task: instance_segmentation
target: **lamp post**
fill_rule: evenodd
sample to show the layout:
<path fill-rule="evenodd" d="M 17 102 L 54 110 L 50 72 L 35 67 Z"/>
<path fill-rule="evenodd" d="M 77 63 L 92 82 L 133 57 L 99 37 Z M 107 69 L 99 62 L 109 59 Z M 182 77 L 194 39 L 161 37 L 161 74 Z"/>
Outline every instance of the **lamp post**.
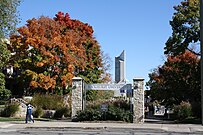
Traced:
<path fill-rule="evenodd" d="M 202 124 L 203 126 L 203 21 L 202 23 L 203 19 L 203 0 L 200 0 L 200 44 L 201 48 L 200 46 L 201 50 L 201 104 L 202 118 L 201 117 Z"/>

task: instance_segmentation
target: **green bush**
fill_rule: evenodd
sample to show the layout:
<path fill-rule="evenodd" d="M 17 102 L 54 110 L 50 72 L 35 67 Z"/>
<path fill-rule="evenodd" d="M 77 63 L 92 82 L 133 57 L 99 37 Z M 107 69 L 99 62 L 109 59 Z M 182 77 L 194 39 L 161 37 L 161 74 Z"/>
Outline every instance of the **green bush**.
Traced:
<path fill-rule="evenodd" d="M 121 116 L 120 118 L 121 114 L 121 110 L 118 108 L 113 106 L 109 106 L 108 111 L 106 113 L 106 119 L 109 120 L 117 120 L 115 121 L 121 120 Z"/>
<path fill-rule="evenodd" d="M 9 99 L 10 95 L 11 95 L 11 91 L 5 88 L 6 89 L 1 89 L 0 92 L 0 99 L 2 100 Z"/>
<path fill-rule="evenodd" d="M 91 90 L 87 90 L 86 93 L 86 100 L 89 101 L 93 101 L 97 99 L 97 95 L 98 91 Z"/>
<path fill-rule="evenodd" d="M 54 114 L 54 118 L 62 118 L 63 116 L 66 117 L 70 117 L 71 115 L 71 109 L 66 107 L 62 107 L 62 108 L 57 109 L 55 113 Z"/>
<path fill-rule="evenodd" d="M 95 102 L 88 103 L 88 105 L 84 111 L 79 111 L 77 114 L 77 120 L 80 121 L 87 121 L 102 120 L 106 120 L 121 121 L 132 122 L 132 113 L 130 111 L 129 103 L 127 101 L 120 99 L 115 101 Z M 108 104 L 108 110 L 105 112 L 104 112 L 101 110 L 100 109 L 101 104 Z"/>
<path fill-rule="evenodd" d="M 126 111 L 123 116 L 122 119 L 123 121 L 132 123 L 133 121 L 133 113 L 129 111 Z"/>
<path fill-rule="evenodd" d="M 117 99 L 119 100 L 115 100 L 113 103 L 113 105 L 119 108 L 126 110 L 130 110 L 130 106 L 129 102 L 125 101 L 127 100 L 121 99 Z"/>
<path fill-rule="evenodd" d="M 106 113 L 106 119 L 109 120 L 119 121 L 132 122 L 132 112 L 131 114 L 130 110 L 125 110 L 125 109 L 114 106 L 109 106 L 109 108 L 107 112 Z"/>
<path fill-rule="evenodd" d="M 184 101 L 179 104 L 181 105 L 178 105 L 174 106 L 174 113 L 176 116 L 178 120 L 183 120 L 192 116 L 192 107 L 190 103 L 188 102 L 184 102 Z"/>
<path fill-rule="evenodd" d="M 86 103 L 86 109 L 94 109 L 99 110 L 100 109 L 100 105 L 103 103 L 99 101 L 91 101 L 90 103 L 90 101 Z"/>
<path fill-rule="evenodd" d="M 14 115 L 18 110 L 19 112 L 19 104 L 14 103 L 16 104 L 12 104 L 6 105 L 6 106 L 2 112 L 1 111 L 1 116 L 6 117 L 10 117 L 14 116 Z"/>
<path fill-rule="evenodd" d="M 7 100 L 0 100 L 0 105 L 5 105 L 9 103 L 9 101 Z"/>
<path fill-rule="evenodd" d="M 103 100 L 91 101 L 87 102 L 87 104 L 86 108 L 89 109 L 100 109 L 101 104 L 107 104 L 109 106 L 114 106 L 118 108 L 123 109 L 127 111 L 128 110 L 130 110 L 130 106 L 129 102 L 123 99 L 118 99 L 114 101 Z"/>
<path fill-rule="evenodd" d="M 44 115 L 43 109 L 41 107 L 37 107 L 35 111 L 33 112 L 33 116 L 37 118 L 39 118 Z"/>
<path fill-rule="evenodd" d="M 11 91 L 5 88 L 5 75 L 4 74 L 0 72 L 0 100 L 10 99 L 9 98 L 11 94 Z M 2 44 L 1 45 L 2 47 Z"/>
<path fill-rule="evenodd" d="M 112 108 L 110 108 L 107 112 L 103 112 L 98 110 L 91 109 L 87 109 L 83 111 L 79 111 L 77 114 L 77 121 L 86 121 L 103 120 L 108 120 L 119 121 L 132 122 L 132 113 L 129 111 L 122 110 L 118 108 L 114 107 Z"/>
<path fill-rule="evenodd" d="M 88 121 L 101 120 L 102 118 L 102 113 L 100 111 L 92 109 L 86 109 L 83 111 L 79 111 L 77 114 L 77 120 L 80 121 Z"/>
<path fill-rule="evenodd" d="M 32 105 L 38 108 L 41 108 L 45 110 L 55 110 L 59 108 L 62 108 L 63 106 L 63 97 L 56 95 L 45 95 L 35 94 L 33 97 L 32 101 L 31 102 Z"/>

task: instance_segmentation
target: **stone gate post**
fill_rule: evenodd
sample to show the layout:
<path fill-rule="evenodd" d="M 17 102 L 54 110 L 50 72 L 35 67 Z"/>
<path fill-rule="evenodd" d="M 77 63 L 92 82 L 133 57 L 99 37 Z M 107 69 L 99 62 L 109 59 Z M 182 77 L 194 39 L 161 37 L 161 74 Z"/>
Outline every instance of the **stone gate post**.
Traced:
<path fill-rule="evenodd" d="M 143 123 L 144 121 L 144 79 L 142 78 L 134 78 L 133 81 L 133 114 L 134 112 L 133 117 L 133 123 Z"/>
<path fill-rule="evenodd" d="M 74 77 L 72 80 L 72 105 L 71 104 L 72 108 L 72 113 L 71 118 L 74 119 L 77 113 L 77 111 L 85 110 L 84 109 L 84 97 L 83 99 L 84 91 L 84 80 L 80 77 Z"/>

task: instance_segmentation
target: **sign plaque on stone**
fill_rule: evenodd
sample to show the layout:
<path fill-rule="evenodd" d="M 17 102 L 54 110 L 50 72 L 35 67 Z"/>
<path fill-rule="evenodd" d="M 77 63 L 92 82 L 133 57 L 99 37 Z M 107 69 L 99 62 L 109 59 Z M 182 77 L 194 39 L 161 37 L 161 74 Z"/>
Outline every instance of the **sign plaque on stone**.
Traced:
<path fill-rule="evenodd" d="M 123 84 L 125 83 L 121 84 L 123 83 L 117 84 L 104 84 L 100 83 L 102 84 L 85 84 L 85 89 L 88 90 L 131 90 L 132 89 L 132 85 L 130 84 Z"/>
<path fill-rule="evenodd" d="M 101 104 L 100 108 L 101 106 L 100 110 L 101 108 L 101 111 L 106 111 L 104 112 L 108 111 L 108 104 Z"/>

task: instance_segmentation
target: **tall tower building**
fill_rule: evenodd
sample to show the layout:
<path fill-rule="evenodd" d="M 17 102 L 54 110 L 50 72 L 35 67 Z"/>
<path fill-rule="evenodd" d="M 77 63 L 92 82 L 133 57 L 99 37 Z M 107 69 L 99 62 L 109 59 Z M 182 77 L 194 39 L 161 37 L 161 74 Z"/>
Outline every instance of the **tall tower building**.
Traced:
<path fill-rule="evenodd" d="M 115 57 L 115 82 L 118 83 L 124 83 L 126 81 L 125 74 L 125 52 L 123 49 L 123 52 L 119 55 L 121 56 Z"/>

